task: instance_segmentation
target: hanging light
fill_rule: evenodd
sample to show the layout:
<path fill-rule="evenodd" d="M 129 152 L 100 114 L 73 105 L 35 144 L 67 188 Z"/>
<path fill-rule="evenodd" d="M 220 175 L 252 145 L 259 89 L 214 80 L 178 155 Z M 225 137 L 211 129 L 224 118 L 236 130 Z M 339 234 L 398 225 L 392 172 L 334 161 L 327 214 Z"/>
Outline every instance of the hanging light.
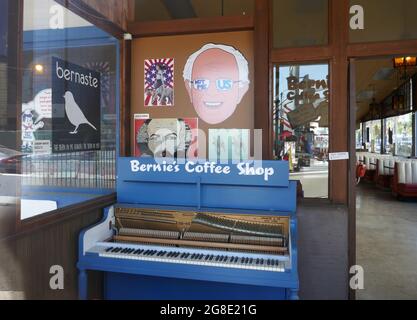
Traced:
<path fill-rule="evenodd" d="M 416 67 L 417 65 L 417 57 L 413 56 L 408 56 L 406 57 L 395 57 L 393 60 L 394 68 L 399 70 L 399 81 L 403 81 L 407 79 L 407 68 Z"/>
<path fill-rule="evenodd" d="M 407 56 L 409 57 L 395 57 L 394 60 L 394 66 L 395 68 L 399 68 L 416 67 L 417 65 L 417 57 Z"/>

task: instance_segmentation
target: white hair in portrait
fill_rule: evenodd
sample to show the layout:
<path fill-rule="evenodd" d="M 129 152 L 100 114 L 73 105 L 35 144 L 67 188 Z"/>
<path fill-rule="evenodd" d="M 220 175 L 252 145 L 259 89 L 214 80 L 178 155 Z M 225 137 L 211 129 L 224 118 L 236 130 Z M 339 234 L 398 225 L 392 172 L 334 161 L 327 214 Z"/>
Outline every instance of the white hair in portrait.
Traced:
<path fill-rule="evenodd" d="M 199 55 L 211 49 L 219 49 L 228 53 L 232 54 L 235 58 L 238 66 L 239 72 L 239 86 L 243 87 L 250 84 L 249 75 L 249 71 L 248 62 L 241 52 L 231 46 L 210 43 L 205 45 L 199 50 L 194 53 L 189 57 L 185 66 L 183 74 L 184 80 L 189 81 L 191 86 L 192 77 L 192 73 L 194 64 Z"/>

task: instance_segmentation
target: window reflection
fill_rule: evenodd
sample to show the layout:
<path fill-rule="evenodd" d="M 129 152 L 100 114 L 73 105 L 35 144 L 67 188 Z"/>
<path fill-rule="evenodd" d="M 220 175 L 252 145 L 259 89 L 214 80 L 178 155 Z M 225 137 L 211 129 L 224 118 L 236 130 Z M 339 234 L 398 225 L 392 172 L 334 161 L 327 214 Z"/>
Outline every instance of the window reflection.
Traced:
<path fill-rule="evenodd" d="M 117 75 L 117 40 L 51 0 L 40 1 L 32 0 L 24 0 L 24 10 L 22 108 L 20 123 L 21 131 L 21 144 L 19 152 L 24 155 L 21 161 L 21 173 L 22 197 L 21 218 L 26 219 L 46 212 L 93 199 L 102 195 L 113 192 L 115 183 L 116 131 L 116 109 Z M 97 106 L 93 105 L 93 97 L 86 98 L 84 104 L 80 104 L 80 94 L 71 106 L 65 105 L 64 92 L 70 90 L 69 86 L 57 97 L 54 73 L 57 59 L 68 66 L 75 66 L 87 72 L 64 75 L 69 69 L 62 68 L 62 78 L 71 79 L 78 76 L 77 84 L 88 83 L 88 75 L 92 73 L 99 78 L 99 86 L 90 87 L 99 91 L 96 96 Z M 62 142 L 63 149 L 55 148 L 54 142 L 59 132 L 69 132 L 67 128 L 56 126 L 57 118 L 74 119 L 68 112 L 78 109 L 77 117 L 84 117 L 93 125 L 90 134 L 98 134 L 99 143 L 94 143 L 86 137 L 86 124 L 70 134 L 78 137 L 80 143 L 76 144 Z M 95 116 L 92 120 L 89 110 L 95 108 Z M 81 119 L 73 122 L 77 125 L 88 122 Z M 63 100 L 59 104 L 53 102 Z"/>
<path fill-rule="evenodd" d="M 305 198 L 328 198 L 328 170 L 329 126 L 329 81 L 327 64 L 319 64 L 317 65 L 310 65 L 278 66 L 274 68 L 274 95 L 275 99 L 273 116 L 274 122 L 274 155 L 276 159 L 289 161 L 292 180 L 299 180 L 303 186 Z"/>

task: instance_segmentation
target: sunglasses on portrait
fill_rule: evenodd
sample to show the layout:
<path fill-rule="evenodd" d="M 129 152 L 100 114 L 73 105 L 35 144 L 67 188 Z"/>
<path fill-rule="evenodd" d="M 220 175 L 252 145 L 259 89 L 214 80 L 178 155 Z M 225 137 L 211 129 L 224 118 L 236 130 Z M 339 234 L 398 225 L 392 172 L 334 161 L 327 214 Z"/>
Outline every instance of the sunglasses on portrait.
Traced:
<path fill-rule="evenodd" d="M 240 81 L 235 81 L 231 79 L 219 79 L 215 81 L 216 85 L 216 88 L 220 91 L 228 91 L 232 90 L 233 86 L 236 84 L 242 82 Z M 207 79 L 197 79 L 192 81 L 191 82 L 191 83 L 194 89 L 199 91 L 203 91 L 207 90 L 210 86 L 211 82 L 211 80 Z"/>

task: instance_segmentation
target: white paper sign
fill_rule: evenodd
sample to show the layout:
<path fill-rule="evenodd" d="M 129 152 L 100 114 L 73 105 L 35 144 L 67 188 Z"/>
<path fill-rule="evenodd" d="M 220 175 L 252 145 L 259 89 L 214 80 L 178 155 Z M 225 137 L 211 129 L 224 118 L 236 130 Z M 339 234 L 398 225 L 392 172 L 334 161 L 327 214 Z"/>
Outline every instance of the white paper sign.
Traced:
<path fill-rule="evenodd" d="M 150 115 L 148 114 L 135 114 L 134 117 L 135 120 L 146 120 L 150 119 Z"/>
<path fill-rule="evenodd" d="M 34 100 L 26 104 L 23 104 L 22 110 L 23 112 L 28 111 L 34 111 L 38 114 L 38 118 L 34 119 L 34 123 L 38 123 L 40 121 L 44 119 L 52 119 L 52 89 L 46 89 L 41 91 L 35 96 Z"/>
<path fill-rule="evenodd" d="M 330 153 L 329 156 L 329 160 L 331 161 L 344 160 L 348 160 L 349 158 L 349 152 L 339 152 L 337 153 Z"/>
<path fill-rule="evenodd" d="M 52 152 L 51 141 L 49 140 L 36 140 L 34 141 L 33 150 L 34 154 L 40 155 L 51 154 Z"/>

